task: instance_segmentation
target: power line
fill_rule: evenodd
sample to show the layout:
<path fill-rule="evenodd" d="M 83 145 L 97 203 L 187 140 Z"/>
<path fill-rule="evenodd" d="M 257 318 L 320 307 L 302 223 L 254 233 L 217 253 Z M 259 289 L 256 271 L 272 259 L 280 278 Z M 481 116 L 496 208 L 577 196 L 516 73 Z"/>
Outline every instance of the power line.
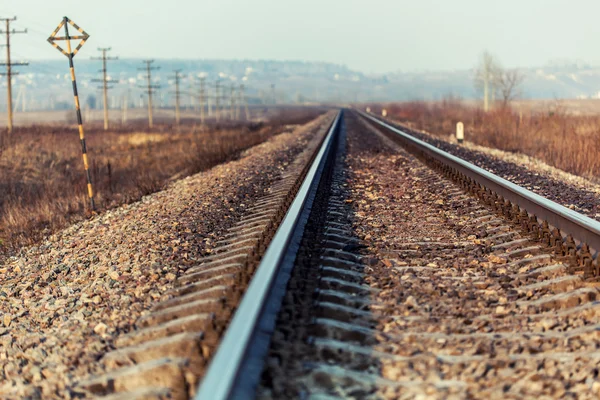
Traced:
<path fill-rule="evenodd" d="M 10 134 L 13 129 L 13 117 L 12 94 L 12 77 L 18 74 L 18 72 L 12 72 L 12 66 L 25 66 L 29 63 L 18 62 L 20 63 L 11 63 L 10 38 L 11 34 L 27 33 L 27 29 L 19 31 L 14 29 L 10 30 L 10 22 L 16 21 L 16 16 L 12 18 L 0 18 L 0 20 L 5 22 L 5 31 L 0 31 L 0 34 L 6 34 L 6 62 L 0 64 L 6 66 L 6 73 L 0 73 L 0 75 L 7 77 L 7 102 L 8 122 L 7 127 Z"/>
<path fill-rule="evenodd" d="M 101 71 L 99 71 L 103 73 L 103 77 L 101 80 L 97 79 L 91 80 L 94 82 L 103 82 L 103 96 L 104 118 L 104 131 L 108 130 L 109 121 L 108 108 L 108 89 L 113 87 L 108 87 L 107 70 L 107 61 L 112 60 L 117 60 L 119 57 L 107 57 L 107 52 L 111 50 L 110 46 L 108 48 L 98 48 L 98 51 L 102 51 L 102 57 L 91 57 L 92 60 L 102 60 L 103 64 L 103 67 Z"/>
<path fill-rule="evenodd" d="M 31 70 L 35 70 L 31 72 L 37 72 L 45 74 L 54 75 L 58 74 L 58 68 L 47 63 L 36 61 L 33 63 L 28 65 Z M 19 58 L 25 59 L 26 57 L 18 52 L 16 52 L 11 48 L 11 55 L 21 57 Z"/>
<path fill-rule="evenodd" d="M 37 35 L 47 40 L 47 33 L 42 32 L 46 29 L 44 22 L 36 20 L 30 18 L 32 17 L 27 17 L 28 33 L 32 34 L 32 38 Z M 102 47 L 109 47 L 100 39 L 99 41 L 96 37 L 95 41 Z M 34 42 L 29 43 L 38 45 L 39 43 L 36 38 Z M 37 48 L 36 51 L 42 50 L 41 48 Z M 141 59 L 142 57 L 137 56 Z"/>
<path fill-rule="evenodd" d="M 151 65 L 155 60 L 143 60 L 142 62 L 146 64 L 146 67 L 137 69 L 141 71 L 146 71 L 147 85 L 145 88 L 147 89 L 148 101 L 148 108 L 149 128 L 153 127 L 152 102 L 152 95 L 154 91 L 160 87 L 160 85 L 153 85 L 152 82 L 151 71 L 160 69 L 160 67 L 152 67 Z M 142 85 L 140 88 L 144 88 Z"/>

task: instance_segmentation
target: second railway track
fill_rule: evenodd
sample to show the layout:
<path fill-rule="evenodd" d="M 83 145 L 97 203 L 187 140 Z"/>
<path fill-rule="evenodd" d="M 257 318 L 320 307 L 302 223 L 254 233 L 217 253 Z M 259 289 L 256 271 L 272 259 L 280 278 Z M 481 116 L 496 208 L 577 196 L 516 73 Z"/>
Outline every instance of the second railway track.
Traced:
<path fill-rule="evenodd" d="M 340 113 L 326 133 L 324 128 L 297 162 L 222 242 L 215 255 L 184 274 L 173 294 L 138 323 L 139 330 L 120 340 L 118 349 L 100 361 L 117 371 L 80 383 L 84 391 L 112 398 L 166 399 L 287 398 L 569 398 L 597 398 L 600 393 L 600 306 L 595 282 L 599 271 L 593 254 L 599 241 L 597 225 L 574 213 L 553 214 L 553 204 L 535 204 L 539 199 L 500 184 L 484 173 L 481 178 L 451 157 L 445 164 L 444 155 L 406 138 L 385 123 L 348 109 Z M 250 282 L 247 292 L 231 291 L 236 282 Z"/>

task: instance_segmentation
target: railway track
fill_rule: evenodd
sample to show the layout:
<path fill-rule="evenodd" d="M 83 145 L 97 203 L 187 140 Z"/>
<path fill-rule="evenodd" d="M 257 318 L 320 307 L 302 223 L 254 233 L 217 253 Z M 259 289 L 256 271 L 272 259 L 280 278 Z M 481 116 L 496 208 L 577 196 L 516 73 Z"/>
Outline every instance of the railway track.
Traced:
<path fill-rule="evenodd" d="M 311 398 L 596 398 L 600 393 L 600 326 L 595 249 L 600 248 L 600 224 L 427 145 L 368 115 L 345 109 L 320 131 L 272 190 L 224 237 L 214 254 L 182 276 L 173 292 L 137 324 L 140 329 L 119 340 L 117 349 L 100 360 L 113 371 L 80 383 L 81 393 L 108 398 L 146 399 Z"/>
<path fill-rule="evenodd" d="M 288 164 L 283 166 L 279 174 L 264 195 L 245 208 L 246 212 L 217 242 L 212 252 L 177 278 L 173 288 L 162 295 L 148 313 L 138 318 L 132 331 L 117 338 L 112 345 L 112 350 L 102 356 L 96 369 L 101 372 L 78 382 L 72 393 L 75 397 L 140 398 L 163 398 L 186 399 L 194 394 L 198 378 L 203 375 L 207 362 L 210 358 L 259 261 L 293 199 L 335 116 L 331 112 L 307 125 L 302 136 L 304 150 Z"/>

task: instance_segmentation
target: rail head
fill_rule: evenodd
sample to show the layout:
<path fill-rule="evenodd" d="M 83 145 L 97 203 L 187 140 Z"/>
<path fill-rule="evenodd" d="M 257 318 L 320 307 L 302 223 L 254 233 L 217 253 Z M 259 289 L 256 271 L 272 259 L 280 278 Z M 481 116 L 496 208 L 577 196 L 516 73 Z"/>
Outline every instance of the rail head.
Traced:
<path fill-rule="evenodd" d="M 398 135 L 405 142 L 417 148 L 434 159 L 452 168 L 519 207 L 543 221 L 556 228 L 565 234 L 569 234 L 576 240 L 587 245 L 596 251 L 600 251 L 600 222 L 581 214 L 519 186 L 490 172 L 485 170 L 414 137 L 389 124 L 361 111 L 356 111 L 362 116 Z"/>
<path fill-rule="evenodd" d="M 255 336 L 260 336 L 261 324 L 261 319 L 266 308 L 273 305 L 268 304 L 271 291 L 275 285 L 279 285 L 279 290 L 285 290 L 286 282 L 277 282 L 280 266 L 288 254 L 288 247 L 296 235 L 302 212 L 305 211 L 305 205 L 319 180 L 325 163 L 330 154 L 343 111 L 339 111 L 333 122 L 294 199 L 268 247 L 237 309 L 213 358 L 197 392 L 195 400 L 222 400 L 240 397 L 234 395 L 242 371 L 246 362 L 245 358 L 255 343 Z M 267 324 L 274 325 L 275 316 L 271 315 Z M 252 371 L 260 376 L 261 371 Z M 254 369 L 263 367 L 255 365 Z M 245 393 L 249 398 L 251 393 Z"/>

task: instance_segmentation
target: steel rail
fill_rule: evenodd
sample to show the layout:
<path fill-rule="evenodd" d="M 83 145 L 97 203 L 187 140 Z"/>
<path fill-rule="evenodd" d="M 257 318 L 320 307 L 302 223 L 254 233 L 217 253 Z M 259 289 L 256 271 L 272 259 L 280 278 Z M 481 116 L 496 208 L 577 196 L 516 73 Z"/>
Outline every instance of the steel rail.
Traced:
<path fill-rule="evenodd" d="M 436 160 L 448 166 L 486 188 L 499 195 L 541 220 L 558 229 L 564 234 L 569 234 L 576 240 L 587 245 L 596 251 L 600 251 L 600 222 L 599 222 L 543 197 L 455 156 L 441 150 L 436 147 L 414 137 L 389 124 L 363 112 L 357 111 L 364 117 L 398 135 L 401 140 L 414 147 Z"/>
<path fill-rule="evenodd" d="M 343 110 L 336 117 L 316 156 L 313 161 L 299 190 L 276 233 L 269 245 L 213 358 L 196 394 L 195 400 L 217 400 L 247 398 L 253 398 L 260 379 L 263 365 L 262 361 L 267 353 L 277 314 L 285 292 L 295 257 L 313 200 L 327 162 L 331 157 Z"/>

